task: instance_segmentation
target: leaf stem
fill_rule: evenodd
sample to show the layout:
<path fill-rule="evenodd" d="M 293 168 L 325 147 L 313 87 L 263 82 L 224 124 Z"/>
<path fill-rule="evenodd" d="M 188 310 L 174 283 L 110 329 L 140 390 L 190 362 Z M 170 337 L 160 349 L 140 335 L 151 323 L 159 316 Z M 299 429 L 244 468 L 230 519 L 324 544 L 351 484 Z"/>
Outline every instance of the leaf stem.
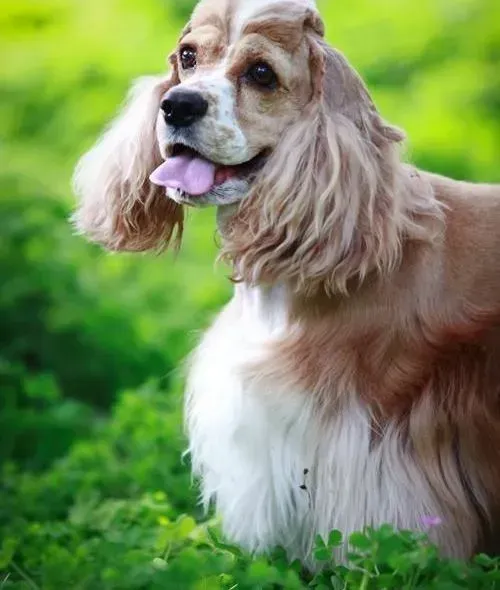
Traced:
<path fill-rule="evenodd" d="M 10 566 L 15 570 L 17 574 L 23 578 L 26 583 L 34 590 L 42 590 L 27 573 L 22 570 L 14 561 L 11 561 Z"/>
<path fill-rule="evenodd" d="M 370 576 L 369 572 L 365 572 L 365 573 L 360 586 L 360 590 L 367 590 L 369 581 L 370 580 Z"/>

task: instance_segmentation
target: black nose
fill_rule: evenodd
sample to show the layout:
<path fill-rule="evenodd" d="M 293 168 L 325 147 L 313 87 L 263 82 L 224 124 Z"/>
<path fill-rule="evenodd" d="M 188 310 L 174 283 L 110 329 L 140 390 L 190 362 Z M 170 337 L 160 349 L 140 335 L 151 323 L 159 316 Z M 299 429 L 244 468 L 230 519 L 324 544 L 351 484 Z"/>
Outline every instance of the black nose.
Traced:
<path fill-rule="evenodd" d="M 202 118 L 208 112 L 208 102 L 204 99 L 202 95 L 197 92 L 176 90 L 171 92 L 165 100 L 161 104 L 161 108 L 164 114 L 165 120 L 167 124 L 176 127 L 187 127 L 191 125 L 196 121 Z"/>

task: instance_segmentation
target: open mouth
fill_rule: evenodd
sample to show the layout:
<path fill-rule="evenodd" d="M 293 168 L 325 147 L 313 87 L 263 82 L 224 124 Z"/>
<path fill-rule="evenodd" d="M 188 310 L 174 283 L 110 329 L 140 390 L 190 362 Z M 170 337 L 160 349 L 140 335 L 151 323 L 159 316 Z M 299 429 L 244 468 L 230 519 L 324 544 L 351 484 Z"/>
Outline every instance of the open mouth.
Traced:
<path fill-rule="evenodd" d="M 175 143 L 167 149 L 167 158 L 163 164 L 152 173 L 150 179 L 153 184 L 178 191 L 193 197 L 205 195 L 220 187 L 229 181 L 238 179 L 249 180 L 261 167 L 265 159 L 265 153 L 263 152 L 247 162 L 233 166 L 220 164 L 210 160 L 192 148 L 180 143 Z"/>

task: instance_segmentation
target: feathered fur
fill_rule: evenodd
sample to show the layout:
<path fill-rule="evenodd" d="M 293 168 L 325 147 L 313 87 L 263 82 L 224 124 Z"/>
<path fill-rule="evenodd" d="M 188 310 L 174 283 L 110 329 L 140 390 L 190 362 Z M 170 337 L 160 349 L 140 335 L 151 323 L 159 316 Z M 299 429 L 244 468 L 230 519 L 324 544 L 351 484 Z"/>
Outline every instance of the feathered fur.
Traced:
<path fill-rule="evenodd" d="M 349 283 L 362 281 L 372 270 L 387 275 L 400 264 L 403 239 L 426 239 L 430 236 L 422 221 L 427 215 L 440 216 L 440 208 L 429 185 L 413 182 L 416 172 L 401 163 L 398 144 L 404 138 L 400 131 L 382 121 L 360 79 L 349 67 L 343 56 L 323 43 L 310 39 L 314 49 L 312 67 L 321 71 L 312 74 L 321 88 L 315 88 L 316 99 L 311 103 L 302 119 L 288 130 L 271 156 L 266 167 L 225 232 L 223 255 L 233 262 L 239 276 L 250 284 L 285 282 L 295 289 L 311 293 L 321 289 L 330 293 L 347 292 Z"/>
<path fill-rule="evenodd" d="M 173 83 L 170 77 L 149 77 L 137 81 L 131 91 L 124 110 L 99 141 L 79 162 L 74 178 L 74 189 L 80 200 L 80 205 L 73 218 L 77 230 L 111 250 L 140 251 L 165 247 L 173 239 L 178 246 L 182 235 L 183 223 L 183 209 L 172 201 L 166 199 L 163 191 L 149 181 L 149 176 L 162 161 L 156 137 L 156 124 L 161 99 Z"/>

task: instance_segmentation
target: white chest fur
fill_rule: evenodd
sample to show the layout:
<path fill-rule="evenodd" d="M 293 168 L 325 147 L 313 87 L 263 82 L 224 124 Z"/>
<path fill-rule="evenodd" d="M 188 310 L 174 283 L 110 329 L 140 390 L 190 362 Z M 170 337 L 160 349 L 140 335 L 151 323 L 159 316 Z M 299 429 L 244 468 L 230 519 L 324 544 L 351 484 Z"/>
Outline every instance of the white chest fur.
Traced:
<path fill-rule="evenodd" d="M 375 449 L 370 446 L 371 433 L 370 416 L 360 403 L 355 392 L 342 392 L 347 402 L 343 411 L 326 423 L 320 423 L 309 392 L 288 390 L 286 384 L 268 383 L 244 369 L 249 362 L 263 357 L 276 340 L 285 337 L 288 330 L 286 293 L 280 288 L 266 291 L 237 286 L 236 295 L 205 336 L 193 358 L 186 397 L 186 420 L 194 471 L 200 478 L 204 503 L 214 501 L 223 521 L 224 532 L 233 541 L 252 551 L 264 551 L 279 545 L 284 546 L 292 557 L 298 557 L 310 563 L 310 554 L 316 533 L 326 534 L 335 527 L 346 534 L 369 525 L 391 523 L 402 528 L 418 528 L 424 516 L 437 515 L 447 518 L 444 507 L 440 505 L 424 475 L 405 450 L 396 428 L 387 428 Z M 468 551 L 473 540 L 451 522 L 446 534 L 436 530 L 436 539 L 451 553 L 460 554 Z"/>

